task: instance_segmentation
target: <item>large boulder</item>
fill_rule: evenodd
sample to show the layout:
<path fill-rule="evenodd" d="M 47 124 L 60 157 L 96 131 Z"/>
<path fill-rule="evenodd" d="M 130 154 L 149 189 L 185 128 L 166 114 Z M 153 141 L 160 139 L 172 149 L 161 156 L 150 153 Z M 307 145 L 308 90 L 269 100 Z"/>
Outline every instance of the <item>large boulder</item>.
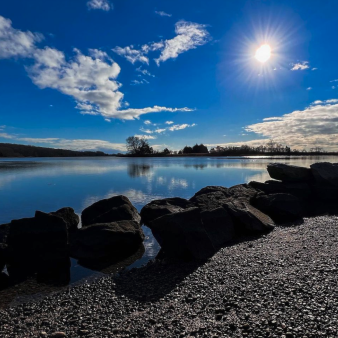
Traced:
<path fill-rule="evenodd" d="M 270 163 L 272 164 L 268 164 L 267 169 L 269 174 L 271 178 L 278 180 L 290 182 L 307 182 L 311 181 L 313 177 L 310 169 L 309 168 L 301 167 L 290 165 L 279 163 Z"/>
<path fill-rule="evenodd" d="M 77 230 L 78 228 L 79 220 L 80 220 L 78 215 L 75 213 L 73 208 L 67 207 L 65 207 L 60 209 L 55 212 L 52 212 L 49 214 L 61 217 L 65 222 L 67 226 L 69 232 L 72 232 Z"/>
<path fill-rule="evenodd" d="M 0 273 L 2 272 L 6 264 L 6 249 L 5 245 L 0 243 Z"/>
<path fill-rule="evenodd" d="M 206 186 L 194 194 L 193 198 L 198 196 L 201 195 L 210 193 L 215 192 L 221 192 L 227 196 L 228 190 L 228 188 L 220 186 Z"/>
<path fill-rule="evenodd" d="M 229 188 L 228 191 L 228 196 L 231 197 L 233 198 L 231 199 L 237 199 L 244 200 L 248 202 L 250 202 L 257 194 L 257 190 L 251 186 L 247 184 L 240 184 Z"/>
<path fill-rule="evenodd" d="M 185 199 L 177 197 L 173 198 L 167 198 L 160 200 L 156 200 L 152 201 L 142 208 L 140 213 L 143 223 L 147 225 L 157 218 L 165 215 L 179 212 L 194 206 L 192 203 Z"/>
<path fill-rule="evenodd" d="M 121 195 L 101 200 L 95 203 L 83 210 L 81 217 L 82 221 L 82 226 L 87 226 L 91 224 L 104 223 L 110 223 L 125 220 L 130 220 L 139 223 L 141 218 L 136 209 L 131 203 L 127 197 Z"/>
<path fill-rule="evenodd" d="M 9 276 L 6 274 L 0 271 L 0 291 L 8 287 L 10 283 Z"/>
<path fill-rule="evenodd" d="M 271 231 L 275 226 L 274 222 L 271 218 L 260 211 L 251 205 L 247 201 L 238 199 L 233 199 L 224 204 L 224 207 L 228 212 L 231 216 L 234 223 L 235 228 L 235 232 L 237 236 L 246 236 L 246 235 L 262 233 Z"/>
<path fill-rule="evenodd" d="M 257 196 L 254 202 L 255 207 L 271 217 L 274 221 L 279 222 L 285 222 L 290 221 L 301 218 L 303 213 L 303 209 L 299 199 L 292 195 L 284 193 L 275 193 L 277 194 L 263 195 Z"/>
<path fill-rule="evenodd" d="M 293 195 L 303 200 L 306 200 L 310 198 L 312 193 L 311 189 L 308 183 L 302 182 L 284 182 L 272 180 L 269 180 L 264 183 L 253 181 L 249 183 L 249 186 L 253 187 L 254 189 L 259 190 L 267 194 L 285 193 Z"/>
<path fill-rule="evenodd" d="M 152 231 L 154 236 L 160 244 L 165 256 L 169 258 L 189 258 L 204 259 L 213 255 L 216 250 L 212 243 L 202 222 L 199 208 L 191 208 L 177 213 L 165 215 L 154 220 L 149 226 Z"/>
<path fill-rule="evenodd" d="M 316 163 L 311 165 L 311 170 L 315 179 L 316 183 L 320 185 L 321 184 L 338 187 L 338 163 L 335 163 L 323 162 L 321 163 Z"/>
<path fill-rule="evenodd" d="M 217 209 L 202 211 L 200 214 L 201 219 L 208 236 L 216 250 L 220 249 L 223 245 L 230 241 L 234 239 L 235 234 L 234 225 L 230 215 L 228 213 L 224 208 L 217 208 Z"/>
<path fill-rule="evenodd" d="M 200 210 L 204 211 L 209 210 L 213 210 L 222 207 L 228 201 L 229 197 L 225 195 L 222 191 L 213 191 L 215 192 L 210 192 L 193 196 L 190 200 L 196 207 L 200 208 Z"/>
<path fill-rule="evenodd" d="M 136 251 L 142 243 L 144 239 L 144 235 L 139 223 L 131 220 L 124 220 L 115 222 L 94 224 L 84 227 L 78 230 L 76 238 L 71 248 L 71 256 L 79 259 L 90 260 L 96 260 L 112 256 L 117 258 L 126 256 Z"/>
<path fill-rule="evenodd" d="M 7 263 L 11 266 L 19 266 L 28 270 L 33 271 L 36 269 L 43 269 L 45 265 L 51 264 L 58 261 L 67 259 L 69 255 L 67 223 L 61 217 L 37 211 L 34 218 L 25 218 L 11 221 L 7 238 Z"/>

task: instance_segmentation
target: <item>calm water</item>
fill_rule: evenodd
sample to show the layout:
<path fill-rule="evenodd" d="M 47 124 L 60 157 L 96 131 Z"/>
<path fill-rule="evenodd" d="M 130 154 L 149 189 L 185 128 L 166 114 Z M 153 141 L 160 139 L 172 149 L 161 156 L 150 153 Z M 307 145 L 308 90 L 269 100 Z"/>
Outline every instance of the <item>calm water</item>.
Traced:
<path fill-rule="evenodd" d="M 197 191 L 206 185 L 220 185 L 228 187 L 253 180 L 262 181 L 269 179 L 266 169 L 266 165 L 271 162 L 279 162 L 304 166 L 308 166 L 312 163 L 325 161 L 338 162 L 336 157 L 308 157 L 289 159 L 244 158 L 233 159 L 209 157 L 167 158 L 126 158 L 105 157 L 101 158 L 86 158 L 8 159 L 0 161 L 0 223 L 6 223 L 13 219 L 33 216 L 36 209 L 46 212 L 54 211 L 62 207 L 71 206 L 79 215 L 84 208 L 99 200 L 121 194 L 127 196 L 138 210 L 153 199 L 177 196 L 189 198 Z M 144 227 L 147 238 L 144 245 L 146 250 L 143 258 L 135 262 L 132 266 L 140 266 L 155 256 L 158 251 L 158 245 L 151 235 L 150 229 Z M 87 276 L 93 272 L 79 266 L 74 259 L 72 265 L 72 282 L 77 281 Z"/>

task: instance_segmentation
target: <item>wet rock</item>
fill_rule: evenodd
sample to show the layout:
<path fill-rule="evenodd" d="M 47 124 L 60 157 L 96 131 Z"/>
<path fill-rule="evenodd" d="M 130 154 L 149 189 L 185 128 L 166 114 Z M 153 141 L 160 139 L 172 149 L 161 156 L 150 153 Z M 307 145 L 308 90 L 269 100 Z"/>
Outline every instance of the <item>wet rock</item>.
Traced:
<path fill-rule="evenodd" d="M 200 212 L 198 208 L 192 208 L 180 212 L 163 216 L 158 218 L 151 222 L 150 227 L 155 238 L 156 238 L 164 252 L 166 257 L 179 258 L 191 258 L 204 259 L 213 255 L 215 249 L 209 237 L 201 220 Z"/>
<path fill-rule="evenodd" d="M 234 239 L 235 234 L 233 221 L 227 211 L 223 208 L 219 208 L 209 211 L 205 211 L 201 212 L 200 216 L 207 234 L 213 245 L 216 250 L 220 248 L 226 243 Z"/>
<path fill-rule="evenodd" d="M 86 226 L 91 224 L 104 223 L 108 223 L 125 220 L 130 220 L 139 223 L 141 218 L 136 209 L 132 204 L 127 197 L 121 195 L 115 196 L 108 199 L 101 200 L 95 203 L 83 210 L 81 217 L 82 221 L 82 226 Z"/>
<path fill-rule="evenodd" d="M 323 184 L 325 185 L 338 187 L 338 163 L 335 163 L 323 162 L 321 163 L 316 163 L 311 165 L 310 167 L 316 182 L 318 185 Z"/>
<path fill-rule="evenodd" d="M 160 200 L 155 200 L 149 203 L 143 207 L 140 213 L 143 223 L 147 225 L 157 218 L 169 214 L 171 214 L 182 211 L 186 209 L 194 206 L 192 203 L 185 199 L 177 197 L 173 198 L 168 198 Z"/>
<path fill-rule="evenodd" d="M 66 222 L 60 217 L 53 215 L 37 211 L 34 218 L 25 218 L 11 221 L 7 238 L 7 263 L 10 265 L 19 266 L 26 270 L 35 270 L 35 268 L 43 268 L 44 265 L 68 258 L 69 253 L 68 242 L 68 235 Z"/>
<path fill-rule="evenodd" d="M 290 165 L 279 163 L 270 163 L 272 164 L 268 164 L 267 169 L 269 174 L 271 178 L 278 180 L 290 182 L 307 182 L 311 181 L 313 177 L 310 169 L 309 168 L 301 167 Z"/>
<path fill-rule="evenodd" d="M 131 220 L 123 220 L 125 221 L 120 221 L 108 223 L 101 223 L 89 225 L 78 230 L 76 238 L 71 248 L 71 256 L 80 259 L 91 259 L 95 260 L 111 256 L 119 257 L 123 257 L 136 251 L 144 239 L 144 235 L 139 223 Z"/>
<path fill-rule="evenodd" d="M 60 209 L 55 212 L 51 212 L 50 214 L 61 217 L 66 223 L 69 232 L 76 231 L 78 227 L 79 221 L 80 220 L 78 215 L 76 214 L 75 213 L 73 208 L 67 207 L 65 207 Z"/>
<path fill-rule="evenodd" d="M 278 222 L 289 221 L 301 218 L 303 213 L 303 210 L 299 199 L 292 195 L 284 193 L 276 193 L 278 194 L 262 195 L 255 198 L 254 205 L 255 207 L 271 217 L 274 221 Z"/>
<path fill-rule="evenodd" d="M 235 231 L 238 236 L 244 236 L 248 234 L 258 233 L 262 233 L 270 231 L 274 228 L 275 225 L 272 219 L 245 201 L 234 199 L 224 204 L 224 208 L 228 211 L 232 218 L 235 227 Z"/>

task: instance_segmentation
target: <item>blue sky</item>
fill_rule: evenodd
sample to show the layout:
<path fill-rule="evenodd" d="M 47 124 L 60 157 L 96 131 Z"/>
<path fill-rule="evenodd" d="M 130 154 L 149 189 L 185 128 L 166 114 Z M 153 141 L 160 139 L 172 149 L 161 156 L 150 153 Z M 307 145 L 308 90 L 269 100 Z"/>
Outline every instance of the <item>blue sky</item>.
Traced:
<path fill-rule="evenodd" d="M 270 139 L 300 149 L 320 146 L 327 150 L 338 150 L 338 67 L 337 63 L 338 1 L 227 1 L 223 0 L 195 1 L 84 0 L 68 1 L 12 0 L 0 2 L 0 142 L 19 143 L 73 149 L 103 150 L 110 153 L 125 150 L 125 138 L 132 135 L 144 135 L 155 149 L 171 148 L 177 150 L 196 143 L 203 143 L 209 146 L 232 144 L 261 144 Z M 256 49 L 267 43 L 271 49 L 271 57 L 264 64 L 255 58 Z"/>

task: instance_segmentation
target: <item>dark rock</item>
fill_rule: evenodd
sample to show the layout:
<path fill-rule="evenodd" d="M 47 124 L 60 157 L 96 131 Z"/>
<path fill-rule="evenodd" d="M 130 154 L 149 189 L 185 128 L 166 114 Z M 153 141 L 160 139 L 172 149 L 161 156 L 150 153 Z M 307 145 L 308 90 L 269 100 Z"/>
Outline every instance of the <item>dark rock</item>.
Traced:
<path fill-rule="evenodd" d="M 213 192 L 220 192 L 228 196 L 228 188 L 220 186 L 208 186 L 203 188 L 194 194 L 193 198 L 201 195 L 206 194 Z"/>
<path fill-rule="evenodd" d="M 314 177 L 317 184 L 323 184 L 338 187 L 338 163 L 335 163 L 324 162 L 320 163 L 316 163 L 311 165 L 310 167 Z"/>
<path fill-rule="evenodd" d="M 108 199 L 101 200 L 95 203 L 83 210 L 81 217 L 82 221 L 82 226 L 86 226 L 91 224 L 104 223 L 108 223 L 125 220 L 129 220 L 134 221 L 140 223 L 140 216 L 135 207 L 131 203 L 127 197 L 120 195 L 119 196 L 115 196 Z"/>
<path fill-rule="evenodd" d="M 123 257 L 136 251 L 144 239 L 144 235 L 142 229 L 137 222 L 130 220 L 123 220 L 125 221 L 120 221 L 108 223 L 100 223 L 87 226 L 78 230 L 76 238 L 71 248 L 71 256 L 80 259 L 92 259 L 94 260 L 110 256 Z"/>
<path fill-rule="evenodd" d="M 223 208 L 219 208 L 209 211 L 203 211 L 200 215 L 205 229 L 213 245 L 216 250 L 222 247 L 226 243 L 232 240 L 235 235 L 233 222 L 230 216 L 227 211 Z"/>
<path fill-rule="evenodd" d="M 6 246 L 4 244 L 0 243 L 0 273 L 2 272 L 6 264 Z"/>
<path fill-rule="evenodd" d="M 299 199 L 292 195 L 284 193 L 276 193 L 278 194 L 262 195 L 257 197 L 254 202 L 255 207 L 270 216 L 274 220 L 278 222 L 281 221 L 289 221 L 301 218 L 303 213 L 303 210 Z"/>
<path fill-rule="evenodd" d="M 313 189 L 316 200 L 317 199 L 320 201 L 328 201 L 333 200 L 331 201 L 338 200 L 338 188 L 335 186 L 330 186 L 318 184 L 314 186 L 313 185 Z"/>
<path fill-rule="evenodd" d="M 209 237 L 201 220 L 199 208 L 192 208 L 181 212 L 165 215 L 154 220 L 150 225 L 153 234 L 161 246 L 164 252 L 166 257 L 177 258 L 191 258 L 204 259 L 213 255 L 215 251 L 215 249 Z"/>
<path fill-rule="evenodd" d="M 218 191 L 214 191 L 216 192 L 211 192 L 203 194 L 193 196 L 190 200 L 192 203 L 203 211 L 209 210 L 213 210 L 222 207 L 229 199 L 230 198 L 223 193 L 224 192 Z"/>
<path fill-rule="evenodd" d="M 238 236 L 242 236 L 250 234 L 261 233 L 267 232 L 273 229 L 275 224 L 271 218 L 260 211 L 251 205 L 247 201 L 235 199 L 227 202 L 224 206 L 231 216 L 233 220 L 235 228 L 235 232 Z"/>
<path fill-rule="evenodd" d="M 252 181 L 248 184 L 255 189 L 261 191 L 266 194 L 285 193 L 293 195 L 301 199 L 305 200 L 310 198 L 312 192 L 310 187 L 308 183 L 302 182 L 299 183 L 295 182 L 284 182 L 272 180 L 269 180 L 264 183 Z"/>
<path fill-rule="evenodd" d="M 8 264 L 12 265 L 24 267 L 30 270 L 42 267 L 46 262 L 50 262 L 61 260 L 68 258 L 69 249 L 68 246 L 68 239 L 67 226 L 64 220 L 57 216 L 37 211 L 34 218 L 25 218 L 11 221 L 9 227 L 9 231 L 7 239 L 7 244 L 8 248 L 7 253 Z"/>
<path fill-rule="evenodd" d="M 69 207 L 65 207 L 60 209 L 55 212 L 51 212 L 50 214 L 61 217 L 66 223 L 67 225 L 68 231 L 76 231 L 78 227 L 79 221 L 80 220 L 78 215 L 76 213 L 75 215 L 74 209 L 73 209 Z"/>
<path fill-rule="evenodd" d="M 257 192 L 257 190 L 247 184 L 239 184 L 241 185 L 236 185 L 228 189 L 228 193 L 229 197 L 233 197 L 232 198 L 244 200 L 250 202 L 252 198 L 253 198 L 256 196 Z"/>
<path fill-rule="evenodd" d="M 0 271 L 0 291 L 8 287 L 10 283 L 9 276 L 6 274 Z"/>
<path fill-rule="evenodd" d="M 147 225 L 157 218 L 169 214 L 171 214 L 182 211 L 186 209 L 194 206 L 192 203 L 185 199 L 177 197 L 173 198 L 168 198 L 160 200 L 155 200 L 149 203 L 143 207 L 140 213 L 143 223 Z"/>
<path fill-rule="evenodd" d="M 311 181 L 313 177 L 310 169 L 308 168 L 295 166 L 279 163 L 270 163 L 272 164 L 268 164 L 267 169 L 269 174 L 271 178 L 278 180 L 292 182 L 307 182 Z"/>

